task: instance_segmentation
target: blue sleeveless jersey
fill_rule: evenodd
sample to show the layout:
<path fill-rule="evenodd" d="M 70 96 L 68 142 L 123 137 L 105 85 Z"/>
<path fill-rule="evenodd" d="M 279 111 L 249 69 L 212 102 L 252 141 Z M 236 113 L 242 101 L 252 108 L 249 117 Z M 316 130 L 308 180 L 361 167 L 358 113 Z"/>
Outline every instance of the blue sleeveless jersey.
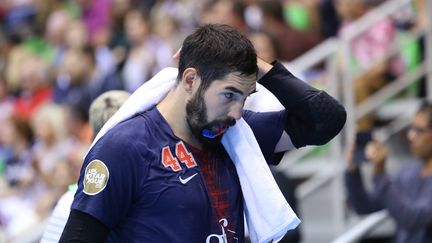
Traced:
<path fill-rule="evenodd" d="M 156 108 L 139 114 L 119 124 L 112 129 L 97 142 L 86 157 L 80 175 L 77 191 L 71 209 L 82 211 L 93 216 L 110 228 L 108 242 L 170 242 L 244 242 L 243 201 L 238 176 L 231 160 L 222 148 L 212 157 L 216 161 L 217 185 L 223 195 L 222 210 L 215 210 L 219 195 L 213 195 L 215 190 L 209 190 L 204 175 L 203 165 L 206 152 L 199 152 L 174 135 L 170 127 Z M 245 111 L 243 116 L 252 129 L 268 162 L 270 162 L 276 145 L 281 136 L 286 115 L 285 111 L 277 112 L 259 113 Z"/>

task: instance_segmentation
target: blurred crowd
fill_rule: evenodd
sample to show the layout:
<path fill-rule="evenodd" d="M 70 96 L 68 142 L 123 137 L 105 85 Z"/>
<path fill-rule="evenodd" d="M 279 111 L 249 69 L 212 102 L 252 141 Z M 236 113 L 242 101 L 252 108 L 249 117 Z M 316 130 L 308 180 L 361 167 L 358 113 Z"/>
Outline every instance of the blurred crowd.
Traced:
<path fill-rule="evenodd" d="M 60 196 L 77 180 L 83 157 L 93 137 L 88 121 L 88 112 L 91 102 L 103 92 L 111 90 L 124 90 L 132 92 L 164 67 L 175 65 L 172 55 L 181 47 L 182 39 L 199 25 L 206 23 L 224 23 L 232 26 L 250 38 L 260 57 L 269 62 L 275 59 L 290 62 L 329 37 L 338 36 L 348 24 L 385 0 L 142 0 L 1 0 L 0 6 L 0 231 L 7 237 L 13 237 L 25 231 L 26 227 L 47 217 Z M 417 22 L 410 11 L 401 15 L 404 21 L 383 22 L 369 37 L 359 40 L 356 48 L 361 51 L 371 45 L 370 52 L 355 52 L 358 67 L 366 66 L 387 46 L 394 36 L 393 28 L 411 26 Z M 378 37 L 377 44 L 370 44 L 370 36 Z"/>

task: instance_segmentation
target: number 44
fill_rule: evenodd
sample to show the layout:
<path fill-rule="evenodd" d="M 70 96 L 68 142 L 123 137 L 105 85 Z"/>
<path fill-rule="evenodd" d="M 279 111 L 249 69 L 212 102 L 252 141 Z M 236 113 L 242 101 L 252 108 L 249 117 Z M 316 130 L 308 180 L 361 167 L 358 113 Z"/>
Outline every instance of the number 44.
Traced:
<path fill-rule="evenodd" d="M 182 169 L 179 162 L 183 163 L 189 168 L 195 167 L 197 164 L 191 153 L 186 148 L 183 142 L 179 141 L 176 145 L 175 147 L 175 151 L 176 157 L 174 157 L 168 145 L 162 148 L 162 152 L 161 161 L 163 165 L 167 168 L 169 167 L 174 171 L 178 171 Z"/>

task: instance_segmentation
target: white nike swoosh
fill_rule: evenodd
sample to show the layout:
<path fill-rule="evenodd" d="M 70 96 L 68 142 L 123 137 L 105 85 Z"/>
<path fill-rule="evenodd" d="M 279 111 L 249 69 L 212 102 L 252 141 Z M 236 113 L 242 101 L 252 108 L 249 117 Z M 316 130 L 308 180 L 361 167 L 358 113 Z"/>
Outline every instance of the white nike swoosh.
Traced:
<path fill-rule="evenodd" d="M 194 177 L 198 174 L 196 173 L 184 179 L 180 177 L 182 176 L 179 176 L 179 179 L 182 184 L 186 184 L 188 182 Z"/>

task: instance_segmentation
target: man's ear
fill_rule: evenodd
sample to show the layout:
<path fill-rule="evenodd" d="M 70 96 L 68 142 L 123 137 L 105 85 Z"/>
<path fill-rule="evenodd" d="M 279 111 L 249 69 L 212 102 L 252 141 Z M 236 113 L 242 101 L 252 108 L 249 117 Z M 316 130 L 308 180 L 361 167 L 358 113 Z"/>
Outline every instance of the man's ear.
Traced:
<path fill-rule="evenodd" d="M 186 92 L 192 92 L 194 89 L 194 85 L 195 87 L 198 83 L 197 76 L 197 70 L 194 68 L 188 68 L 183 72 L 182 79 L 182 83 L 185 88 Z"/>

